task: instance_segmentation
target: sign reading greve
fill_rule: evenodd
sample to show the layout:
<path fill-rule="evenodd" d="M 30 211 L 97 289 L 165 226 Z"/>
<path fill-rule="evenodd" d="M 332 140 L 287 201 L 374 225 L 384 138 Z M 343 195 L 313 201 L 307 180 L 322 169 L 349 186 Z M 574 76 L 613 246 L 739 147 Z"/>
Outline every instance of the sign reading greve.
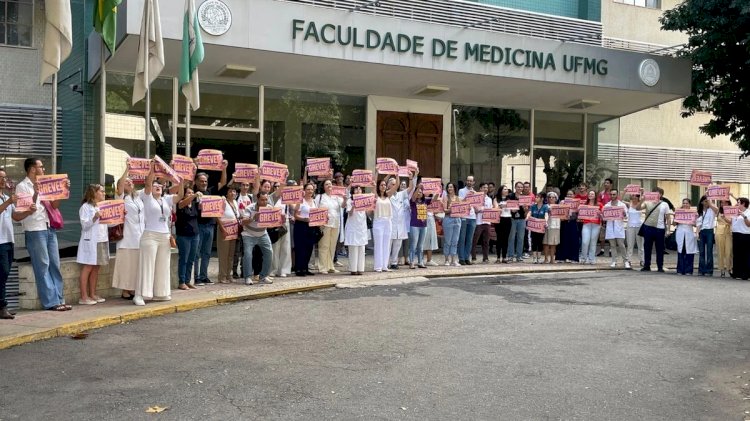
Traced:
<path fill-rule="evenodd" d="M 226 234 L 225 233 L 224 241 L 236 240 L 239 235 L 239 225 L 238 221 L 234 218 L 221 218 L 220 222 Z"/>
<path fill-rule="evenodd" d="M 626 209 L 624 206 L 613 206 L 611 207 L 604 207 L 602 211 L 602 219 L 605 221 L 620 221 L 624 220 Z"/>
<path fill-rule="evenodd" d="M 399 166 L 396 160 L 390 158 L 384 157 L 380 157 L 376 159 L 376 169 L 379 174 L 390 175 L 398 175 L 399 170 Z"/>
<path fill-rule="evenodd" d="M 257 213 L 257 221 L 258 227 L 263 228 L 268 228 L 277 227 L 283 225 L 283 217 L 281 208 L 261 208 Z"/>
<path fill-rule="evenodd" d="M 411 175 L 410 170 L 408 167 L 404 166 L 399 166 L 398 172 L 398 176 L 401 177 L 409 178 Z"/>
<path fill-rule="evenodd" d="M 196 166 L 192 159 L 186 156 L 181 155 L 177 154 L 173 154 L 172 163 L 172 167 L 177 174 L 184 179 L 190 180 L 194 180 L 196 172 Z"/>
<path fill-rule="evenodd" d="M 707 171 L 696 170 L 692 170 L 691 174 L 690 183 L 692 185 L 707 187 L 712 184 L 712 173 Z"/>
<path fill-rule="evenodd" d="M 294 205 L 302 203 L 304 196 L 303 186 L 283 186 L 281 190 L 281 196 L 282 204 L 289 204 Z"/>
<path fill-rule="evenodd" d="M 427 210 L 428 212 L 432 212 L 434 216 L 434 214 L 443 213 L 444 211 L 444 206 L 442 201 L 438 199 L 437 199 L 430 201 L 430 202 L 427 206 Z"/>
<path fill-rule="evenodd" d="M 154 175 L 158 178 L 163 178 L 168 180 L 176 184 L 182 183 L 182 177 L 171 167 L 156 154 L 154 158 L 155 163 L 154 168 Z"/>
<path fill-rule="evenodd" d="M 641 186 L 636 184 L 630 184 L 626 186 L 624 190 L 624 194 L 631 195 L 639 195 L 641 191 Z"/>
<path fill-rule="evenodd" d="M 684 209 L 678 208 L 680 209 L 675 209 L 674 216 L 674 222 L 678 224 L 683 224 L 694 225 L 698 217 L 697 210 L 693 209 Z"/>
<path fill-rule="evenodd" d="M 354 187 L 360 186 L 361 187 L 374 187 L 373 171 L 357 169 L 352 172 L 350 180 L 351 186 Z"/>
<path fill-rule="evenodd" d="M 30 210 L 30 206 L 34 204 L 33 195 L 32 193 L 18 193 L 16 196 L 15 210 L 19 212 L 25 212 Z"/>
<path fill-rule="evenodd" d="M 325 226 L 328 222 L 328 208 L 311 208 L 309 214 L 309 226 L 313 227 L 318 226 Z"/>
<path fill-rule="evenodd" d="M 730 188 L 727 186 L 720 186 L 710 186 L 707 188 L 706 195 L 709 200 L 729 200 L 730 194 Z"/>
<path fill-rule="evenodd" d="M 594 219 L 598 219 L 600 211 L 598 206 L 580 205 L 578 209 L 578 219 L 581 220 L 585 219 L 589 220 Z"/>
<path fill-rule="evenodd" d="M 568 219 L 570 212 L 570 206 L 564 204 L 562 205 L 554 204 L 549 206 L 550 208 L 550 216 L 556 218 L 561 218 Z"/>
<path fill-rule="evenodd" d="M 99 202 L 97 206 L 100 217 L 98 222 L 102 224 L 113 225 L 121 224 L 125 222 L 125 204 L 124 200 L 104 200 L 106 201 Z"/>
<path fill-rule="evenodd" d="M 570 207 L 570 212 L 577 212 L 580 205 L 581 205 L 581 201 L 579 199 L 575 198 L 571 198 L 569 199 L 567 198 L 563 200 L 563 204 Z"/>
<path fill-rule="evenodd" d="M 475 192 L 469 191 L 463 199 L 463 203 L 467 203 L 472 206 L 479 207 L 484 206 L 485 198 L 485 193 L 481 192 Z"/>
<path fill-rule="evenodd" d="M 660 194 L 657 192 L 648 192 L 644 193 L 644 200 L 647 201 L 657 202 L 660 201 Z"/>
<path fill-rule="evenodd" d="M 218 196 L 205 195 L 207 196 L 202 196 L 200 200 L 201 216 L 205 218 L 214 217 L 220 218 L 224 215 L 225 203 L 224 197 Z"/>
<path fill-rule="evenodd" d="M 235 182 L 242 183 L 252 183 L 256 180 L 258 173 L 258 166 L 254 164 L 244 163 L 235 163 L 235 171 L 233 177 Z"/>
<path fill-rule="evenodd" d="M 506 200 L 505 205 L 505 209 L 506 209 L 510 211 L 516 211 L 520 209 L 520 205 L 518 200 Z"/>
<path fill-rule="evenodd" d="M 196 158 L 196 162 L 199 169 L 217 171 L 223 171 L 223 155 L 222 151 L 218 150 L 210 149 L 204 149 L 200 150 Z"/>
<path fill-rule="evenodd" d="M 501 212 L 501 210 L 497 209 L 487 209 L 487 208 L 483 210 L 482 215 L 482 222 L 498 223 L 500 222 Z"/>
<path fill-rule="evenodd" d="M 422 178 L 421 183 L 422 185 L 423 195 L 427 196 L 432 195 L 439 195 L 442 191 L 442 180 L 439 178 Z"/>
<path fill-rule="evenodd" d="M 520 196 L 518 201 L 520 206 L 530 207 L 534 202 L 534 196 L 532 195 L 524 195 Z"/>
<path fill-rule="evenodd" d="M 546 221 L 543 219 L 541 219 L 530 217 L 526 221 L 526 226 L 529 231 L 537 233 L 545 233 L 546 225 Z"/>
<path fill-rule="evenodd" d="M 139 179 L 145 180 L 145 177 L 149 174 L 151 166 L 151 160 L 144 158 L 127 158 L 126 163 L 127 168 L 128 172 L 128 176 L 134 181 L 136 177 Z"/>
<path fill-rule="evenodd" d="M 56 174 L 54 175 L 45 175 L 37 177 L 38 189 L 38 196 L 40 200 L 47 201 L 51 201 L 68 199 L 70 194 L 68 186 L 68 174 Z"/>
<path fill-rule="evenodd" d="M 454 218 L 465 218 L 470 216 L 470 212 L 471 206 L 469 203 L 463 202 L 453 202 L 450 206 L 450 216 Z"/>
<path fill-rule="evenodd" d="M 288 169 L 286 165 L 270 161 L 264 161 L 261 165 L 259 169 L 261 179 L 269 180 L 273 183 L 285 183 L 288 173 Z"/>
<path fill-rule="evenodd" d="M 325 177 L 330 176 L 331 170 L 331 161 L 330 157 L 326 158 L 307 158 L 307 163 L 306 167 L 308 176 Z"/>
<path fill-rule="evenodd" d="M 368 194 L 355 194 L 353 197 L 353 209 L 356 211 L 374 211 L 377 198 L 372 192 Z"/>
<path fill-rule="evenodd" d="M 410 169 L 410 170 L 417 171 L 419 167 L 418 164 L 418 162 L 413 160 L 407 159 L 406 162 L 406 167 Z"/>
<path fill-rule="evenodd" d="M 739 206 L 723 206 L 722 208 L 724 216 L 727 218 L 732 218 L 736 217 L 740 215 L 740 210 Z"/>
<path fill-rule="evenodd" d="M 344 186 L 332 186 L 331 189 L 331 196 L 342 197 L 340 198 L 345 198 L 347 193 L 347 188 Z"/>

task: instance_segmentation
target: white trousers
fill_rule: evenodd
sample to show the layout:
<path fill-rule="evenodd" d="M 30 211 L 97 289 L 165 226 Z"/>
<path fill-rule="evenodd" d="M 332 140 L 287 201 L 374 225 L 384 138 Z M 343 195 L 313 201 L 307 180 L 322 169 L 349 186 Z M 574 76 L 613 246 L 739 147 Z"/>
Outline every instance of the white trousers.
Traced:
<path fill-rule="evenodd" d="M 272 273 L 278 276 L 291 274 L 291 268 L 292 264 L 291 259 L 291 233 L 288 229 L 288 225 L 287 228 L 288 232 L 272 245 L 273 252 Z"/>
<path fill-rule="evenodd" d="M 388 268 L 388 261 L 390 252 L 391 238 L 391 218 L 376 218 L 373 222 L 373 226 L 372 230 L 373 234 L 374 252 L 374 270 L 379 271 Z"/>
<path fill-rule="evenodd" d="M 365 266 L 365 246 L 352 246 L 348 246 L 348 255 L 350 272 L 364 272 Z"/>
<path fill-rule="evenodd" d="M 399 254 L 403 244 L 404 240 L 402 239 L 392 239 L 391 242 L 390 260 L 390 264 L 395 265 L 398 263 Z"/>
<path fill-rule="evenodd" d="M 608 241 L 610 245 L 611 261 L 615 264 L 619 255 L 622 259 L 623 263 L 629 261 L 626 253 L 625 242 L 625 238 L 618 238 L 614 239 L 609 239 Z"/>
<path fill-rule="evenodd" d="M 140 253 L 139 257 L 140 273 L 136 290 L 134 295 L 139 295 L 147 299 L 155 297 L 163 297 L 170 296 L 170 267 L 171 267 L 169 234 L 146 231 L 142 235 L 140 241 Z"/>
<path fill-rule="evenodd" d="M 640 259 L 640 261 L 644 261 L 644 238 L 637 235 L 639 227 L 627 227 L 626 232 L 626 260 L 632 262 L 631 260 L 634 247 L 637 243 Z"/>

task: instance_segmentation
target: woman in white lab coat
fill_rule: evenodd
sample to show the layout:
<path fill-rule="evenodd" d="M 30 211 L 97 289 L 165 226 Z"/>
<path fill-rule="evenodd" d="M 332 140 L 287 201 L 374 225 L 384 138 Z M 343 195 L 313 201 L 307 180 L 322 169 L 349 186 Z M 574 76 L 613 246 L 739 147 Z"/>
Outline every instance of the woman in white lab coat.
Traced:
<path fill-rule="evenodd" d="M 109 264 L 109 246 L 107 225 L 99 223 L 100 217 L 97 204 L 105 199 L 105 188 L 99 184 L 90 184 L 86 189 L 79 212 L 79 216 L 81 227 L 81 235 L 78 248 L 76 262 L 82 265 L 80 276 L 80 294 L 79 305 L 94 305 L 106 300 L 96 295 L 96 289 L 100 266 Z"/>
<path fill-rule="evenodd" d="M 345 239 L 344 244 L 348 247 L 349 255 L 349 268 L 352 275 L 363 275 L 365 266 L 365 247 L 368 243 L 369 239 L 368 237 L 367 218 L 365 211 L 356 211 L 353 207 L 354 205 L 353 200 L 349 200 L 346 205 L 346 210 L 348 214 L 345 229 Z M 353 198 L 355 194 L 360 194 L 364 193 L 363 188 L 359 186 L 351 188 L 351 197 Z"/>
<path fill-rule="evenodd" d="M 677 224 L 675 231 L 675 235 L 677 246 L 678 255 L 677 270 L 677 274 L 688 275 L 693 275 L 694 257 L 699 251 L 697 243 L 697 239 L 695 231 L 695 224 Z M 691 209 L 691 200 L 686 198 L 682 202 L 681 209 Z"/>

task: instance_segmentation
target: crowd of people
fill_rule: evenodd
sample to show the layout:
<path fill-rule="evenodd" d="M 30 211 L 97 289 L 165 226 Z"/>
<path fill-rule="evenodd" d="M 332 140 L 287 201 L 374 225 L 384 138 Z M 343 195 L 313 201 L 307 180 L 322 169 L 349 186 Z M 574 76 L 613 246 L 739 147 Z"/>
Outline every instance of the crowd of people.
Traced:
<path fill-rule="evenodd" d="M 716 202 L 702 197 L 696 207 L 697 218 L 689 223 L 675 223 L 672 205 L 656 187 L 647 201 L 643 189 L 624 196 L 608 178 L 598 190 L 583 183 L 564 194 L 550 184 L 536 194 L 528 182 L 517 182 L 512 186 L 476 181 L 472 175 L 458 183 L 447 182 L 440 193 L 426 194 L 418 169 L 410 168 L 406 177 L 375 174 L 373 187 L 352 186 L 348 175 L 331 171 L 326 177 L 309 177 L 306 170 L 301 180 L 287 180 L 286 186 L 302 186 L 304 195 L 300 203 L 287 204 L 281 199 L 282 183 L 261 179 L 239 182 L 227 179 L 227 160 L 215 184 L 206 172 L 198 172 L 193 179 L 174 184 L 157 177 L 153 160 L 143 189 L 138 190 L 126 171 L 116 184 L 116 198 L 125 201 L 125 221 L 117 245 L 112 284 L 137 305 L 145 305 L 147 300 L 171 300 L 170 249 L 176 246 L 178 289 L 187 290 L 216 283 L 207 276 L 215 232 L 219 267 L 217 282 L 272 283 L 275 277 L 338 273 L 343 266 L 338 257 L 348 256 L 348 272 L 355 277 L 370 269 L 365 266 L 365 249 L 372 243 L 374 272 L 389 272 L 405 265 L 412 269 L 441 265 L 456 267 L 491 263 L 490 252 L 496 253 L 495 264 L 528 263 L 566 263 L 595 264 L 609 244 L 610 266 L 651 271 L 655 249 L 655 271 L 664 272 L 665 237 L 673 224 L 677 249 L 677 274 L 694 274 L 694 255 L 699 254 L 698 273 L 705 276 L 714 276 L 713 245 L 717 244 L 720 275 L 746 280 L 750 277 L 750 211 L 747 197 L 734 198 L 740 214 L 728 218 L 723 211 L 732 201 Z M 27 211 L 15 211 L 16 195 L 0 191 L 0 251 L 1 319 L 14 317 L 6 308 L 4 284 L 13 258 L 13 220 L 22 223 L 42 306 L 48 310 L 67 311 L 72 307 L 64 302 L 55 229 L 52 224 L 59 201 L 47 202 L 39 200 L 35 178 L 45 172 L 41 161 L 30 157 L 23 165 L 28 176 L 16 186 L 16 193 L 33 193 L 33 203 Z M 82 229 L 76 261 L 81 264 L 79 305 L 92 305 L 105 301 L 96 293 L 99 268 L 110 261 L 107 225 L 101 223 L 97 204 L 106 198 L 104 187 L 95 183 L 86 188 L 79 214 Z M 201 216 L 201 198 L 218 195 L 224 198 L 224 213 L 221 218 Z M 266 209 L 280 208 L 284 223 L 270 229 L 259 221 L 259 215 Z M 371 189 L 375 196 L 374 210 L 356 210 L 352 198 Z M 310 225 L 310 214 L 315 208 L 327 208 L 328 220 L 322 227 Z M 480 201 L 472 200 L 467 214 L 451 214 L 455 206 L 482 192 Z M 236 219 L 240 232 L 236 239 L 220 221 Z M 551 212 L 561 203 L 574 203 L 564 216 Z M 529 229 L 529 220 L 543 223 L 543 229 Z M 437 262 L 434 255 L 442 243 L 443 262 Z M 692 202 L 685 198 L 680 207 L 692 210 Z M 577 207 L 585 206 L 589 212 L 579 217 Z M 497 210 L 498 219 L 482 218 Z"/>

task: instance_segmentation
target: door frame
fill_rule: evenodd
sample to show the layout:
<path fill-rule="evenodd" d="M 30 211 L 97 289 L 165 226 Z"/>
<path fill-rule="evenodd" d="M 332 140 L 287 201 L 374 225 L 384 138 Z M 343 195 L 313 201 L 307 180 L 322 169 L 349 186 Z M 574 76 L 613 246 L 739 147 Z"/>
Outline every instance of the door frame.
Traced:
<path fill-rule="evenodd" d="M 377 133 L 377 111 L 389 111 L 413 113 L 443 115 L 443 127 L 441 176 L 444 182 L 450 179 L 451 145 L 452 103 L 448 102 L 419 100 L 402 98 L 377 96 L 368 96 L 367 106 L 366 139 L 365 160 L 367 168 L 374 168 L 376 163 Z"/>

